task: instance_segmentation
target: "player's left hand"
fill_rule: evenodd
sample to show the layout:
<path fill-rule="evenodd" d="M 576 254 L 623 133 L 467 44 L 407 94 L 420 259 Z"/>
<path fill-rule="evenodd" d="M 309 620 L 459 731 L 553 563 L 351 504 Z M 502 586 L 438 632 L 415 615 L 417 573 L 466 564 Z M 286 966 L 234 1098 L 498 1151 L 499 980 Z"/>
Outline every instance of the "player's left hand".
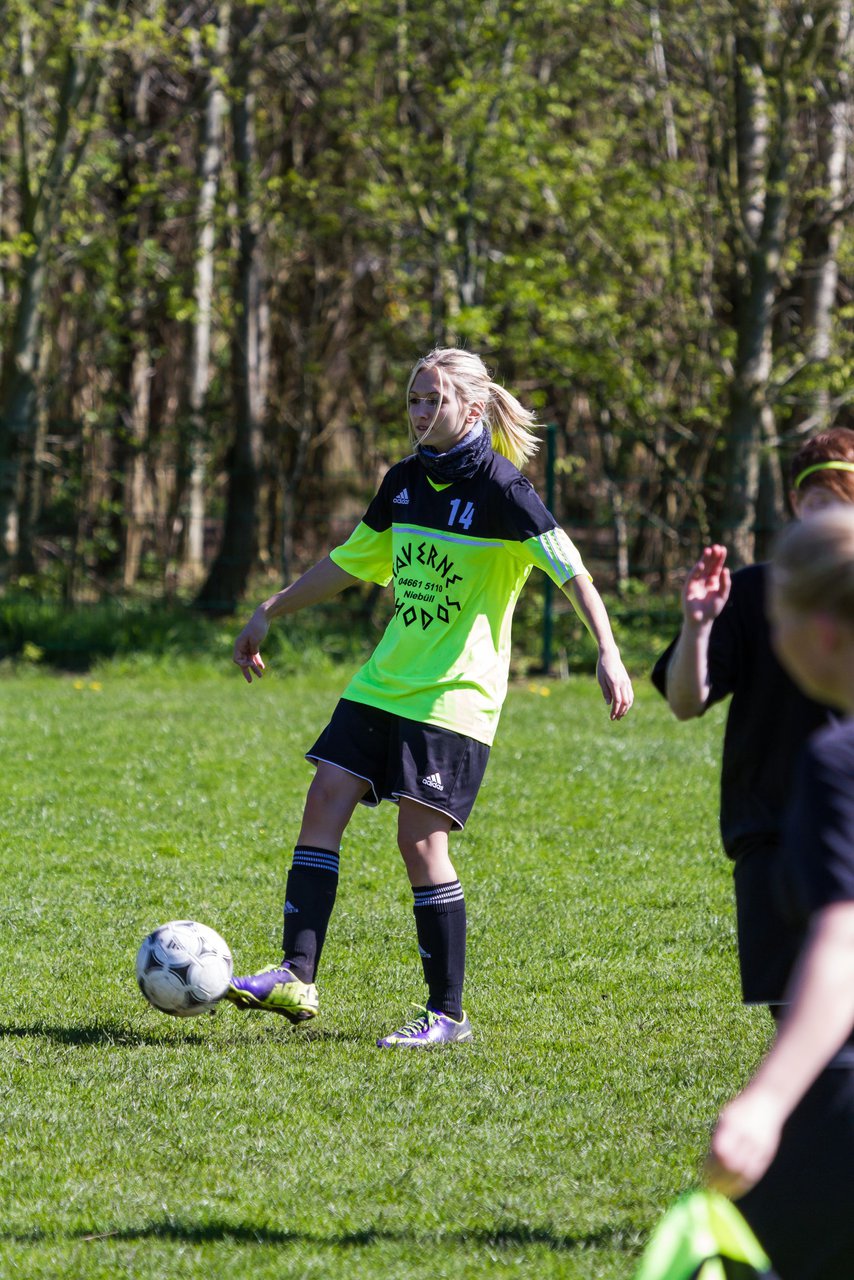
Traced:
<path fill-rule="evenodd" d="M 253 676 L 260 679 L 265 669 L 265 665 L 260 655 L 260 647 L 267 634 L 269 625 L 264 614 L 263 609 L 259 608 L 237 637 L 234 647 L 233 662 L 240 667 L 247 682 L 251 684 Z"/>
<path fill-rule="evenodd" d="M 732 1198 L 741 1196 L 760 1180 L 767 1170 L 777 1152 L 784 1118 L 772 1098 L 748 1088 L 722 1110 L 713 1134 L 704 1171 L 705 1180 L 713 1188 Z"/>
<path fill-rule="evenodd" d="M 618 654 L 600 653 L 596 671 L 598 681 L 605 701 L 610 707 L 610 717 L 612 721 L 622 719 L 632 706 L 634 698 L 633 687 L 629 676 Z"/>

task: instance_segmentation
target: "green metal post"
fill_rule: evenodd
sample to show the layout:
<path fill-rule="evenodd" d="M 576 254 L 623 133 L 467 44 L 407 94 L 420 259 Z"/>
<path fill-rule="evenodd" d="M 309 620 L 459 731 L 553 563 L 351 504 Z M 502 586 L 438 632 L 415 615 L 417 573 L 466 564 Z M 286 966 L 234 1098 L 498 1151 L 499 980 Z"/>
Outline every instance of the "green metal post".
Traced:
<path fill-rule="evenodd" d="M 544 675 L 550 674 L 552 658 L 553 606 L 553 584 L 551 579 L 546 575 L 545 583 L 542 640 L 542 671 Z M 546 436 L 546 451 L 545 502 L 549 511 L 553 513 L 555 490 L 556 426 L 548 423 L 545 428 Z"/>

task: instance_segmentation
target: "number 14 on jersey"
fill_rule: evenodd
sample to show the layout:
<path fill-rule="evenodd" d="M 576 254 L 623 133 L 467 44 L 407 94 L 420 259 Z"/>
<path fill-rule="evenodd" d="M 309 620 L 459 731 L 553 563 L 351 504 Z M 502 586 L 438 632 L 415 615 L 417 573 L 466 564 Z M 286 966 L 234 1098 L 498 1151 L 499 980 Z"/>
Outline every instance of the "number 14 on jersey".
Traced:
<path fill-rule="evenodd" d="M 450 527 L 456 524 L 466 529 L 470 528 L 473 520 L 474 512 L 474 505 L 471 501 L 467 501 L 461 513 L 460 508 L 462 505 L 462 499 L 452 499 L 450 505 L 450 513 L 448 521 L 448 526 Z"/>

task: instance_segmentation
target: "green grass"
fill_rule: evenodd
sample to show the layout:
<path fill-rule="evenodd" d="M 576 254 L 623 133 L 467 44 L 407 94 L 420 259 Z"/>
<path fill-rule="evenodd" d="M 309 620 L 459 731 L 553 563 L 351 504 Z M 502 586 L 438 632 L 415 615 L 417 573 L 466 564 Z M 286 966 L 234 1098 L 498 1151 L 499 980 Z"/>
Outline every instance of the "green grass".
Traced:
<path fill-rule="evenodd" d="M 145 933 L 168 918 L 191 916 L 211 924 L 230 941 L 239 970 L 276 959 L 285 873 L 310 772 L 300 756 L 330 711 L 344 676 L 276 677 L 250 689 L 229 671 L 129 676 L 107 666 L 94 678 L 23 674 L 0 680 L 4 809 L 0 848 L 0 1079 L 3 1087 L 0 1272 L 5 1277 L 218 1277 L 430 1280 L 481 1276 L 629 1280 L 644 1238 L 669 1200 L 695 1181 L 714 1111 L 745 1077 L 767 1043 L 767 1016 L 738 1005 L 730 876 L 715 830 L 720 714 L 681 727 L 647 686 L 628 720 L 612 726 L 591 679 L 514 686 L 474 818 L 453 848 L 471 919 L 467 1002 L 477 1040 L 455 1051 L 422 1055 L 377 1052 L 374 1037 L 398 1023 L 423 992 L 406 880 L 394 845 L 394 810 L 358 811 L 345 840 L 338 902 L 320 976 L 322 1018 L 306 1029 L 223 1006 L 214 1017 L 179 1023 L 146 1007 L 132 978 L 135 950 Z"/>

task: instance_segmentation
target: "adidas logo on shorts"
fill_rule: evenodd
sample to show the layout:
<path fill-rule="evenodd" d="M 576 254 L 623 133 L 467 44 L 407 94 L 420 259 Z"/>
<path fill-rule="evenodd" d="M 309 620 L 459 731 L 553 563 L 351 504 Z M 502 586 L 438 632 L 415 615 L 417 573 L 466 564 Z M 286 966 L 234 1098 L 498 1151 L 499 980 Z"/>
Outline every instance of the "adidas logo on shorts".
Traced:
<path fill-rule="evenodd" d="M 393 499 L 393 504 L 408 505 L 410 500 L 409 501 L 408 489 L 404 487 Z"/>
<path fill-rule="evenodd" d="M 440 774 L 437 772 L 432 775 L 426 776 L 421 779 L 421 785 L 425 785 L 439 791 L 444 789 Z"/>

